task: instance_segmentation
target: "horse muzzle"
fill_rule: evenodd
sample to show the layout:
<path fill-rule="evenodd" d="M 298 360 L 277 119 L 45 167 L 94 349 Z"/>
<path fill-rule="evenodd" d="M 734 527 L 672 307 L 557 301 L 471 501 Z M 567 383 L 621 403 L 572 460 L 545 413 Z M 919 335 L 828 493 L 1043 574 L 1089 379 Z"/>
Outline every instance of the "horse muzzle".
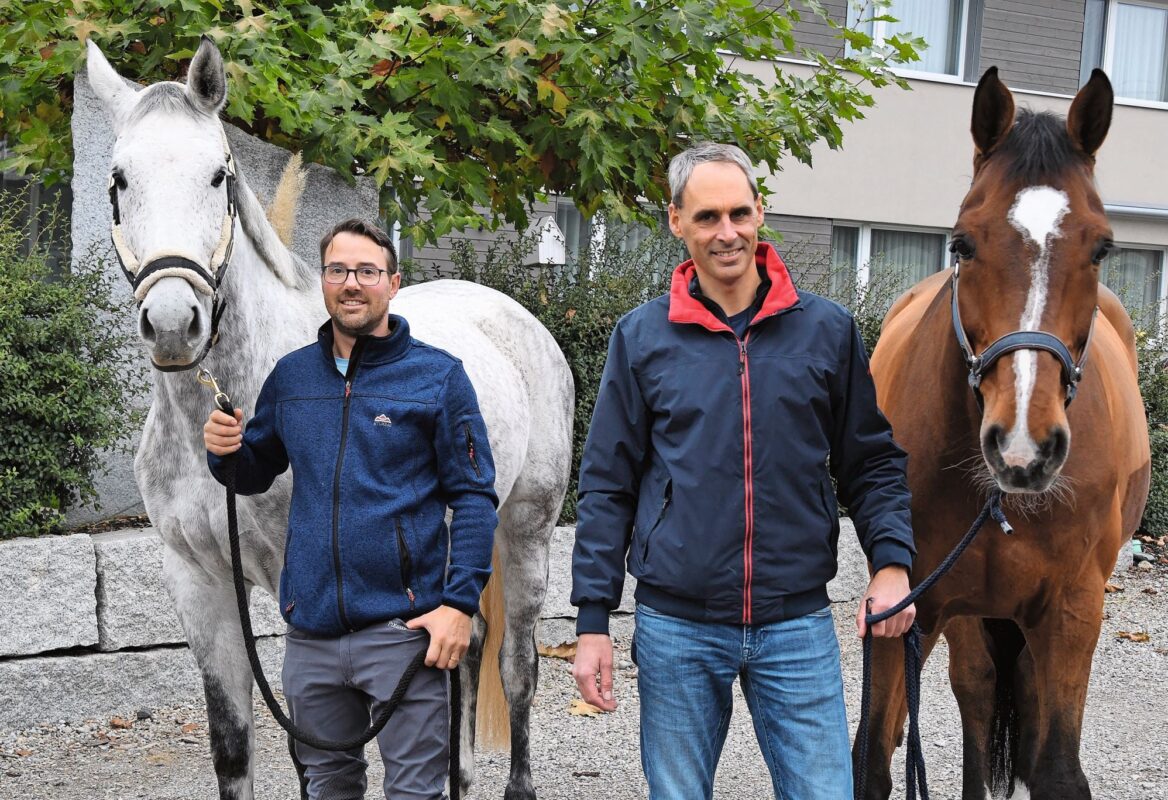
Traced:
<path fill-rule="evenodd" d="M 200 294 L 194 290 L 189 282 L 179 277 L 162 277 L 153 284 L 143 298 L 139 310 L 138 323 L 139 335 L 148 348 L 154 366 L 165 371 L 184 369 L 192 366 L 204 355 L 211 332 L 210 314 L 201 301 Z"/>
<path fill-rule="evenodd" d="M 981 438 L 981 446 L 983 457 L 995 481 L 1004 493 L 1040 493 L 1049 489 L 1057 479 L 1069 453 L 1070 435 L 1066 427 L 1054 426 L 1045 438 L 1037 442 L 1027 438 L 1023 441 L 1017 440 L 1017 434 L 1011 436 L 1002 425 L 992 424 L 985 428 Z"/>

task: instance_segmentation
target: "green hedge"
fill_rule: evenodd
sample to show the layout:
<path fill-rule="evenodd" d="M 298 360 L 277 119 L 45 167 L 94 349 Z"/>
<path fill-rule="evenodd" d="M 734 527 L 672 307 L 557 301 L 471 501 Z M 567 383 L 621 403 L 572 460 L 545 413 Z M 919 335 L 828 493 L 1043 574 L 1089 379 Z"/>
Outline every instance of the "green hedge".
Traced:
<path fill-rule="evenodd" d="M 0 538 L 38 535 L 60 531 L 68 505 L 95 499 L 93 480 L 102 468 L 99 450 L 118 445 L 141 421 L 129 405 L 138 384 L 122 326 L 110 324 L 113 316 L 123 310 L 124 287 L 111 292 L 111 281 L 95 259 L 73 271 L 53 268 L 42 239 L 29 245 L 20 219 L 26 210 L 20 200 L 7 196 L 0 200 L 0 357 Z"/>

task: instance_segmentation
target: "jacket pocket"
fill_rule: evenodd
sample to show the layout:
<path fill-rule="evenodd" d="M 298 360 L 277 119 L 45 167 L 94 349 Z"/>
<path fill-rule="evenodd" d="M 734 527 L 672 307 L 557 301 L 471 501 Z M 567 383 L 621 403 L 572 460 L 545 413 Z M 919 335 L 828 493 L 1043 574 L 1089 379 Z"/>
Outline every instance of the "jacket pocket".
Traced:
<path fill-rule="evenodd" d="M 292 534 L 290 529 L 286 538 L 283 556 L 283 565 L 281 573 L 280 601 L 283 618 L 290 623 L 291 616 L 296 604 L 294 585 L 288 568 L 289 554 L 292 544 Z"/>
<path fill-rule="evenodd" d="M 413 571 L 413 562 L 400 518 L 395 520 L 395 528 L 397 540 L 399 557 L 399 567 L 402 586 L 409 601 L 409 607 L 412 612 L 415 608 L 415 596 L 411 586 Z"/>
<path fill-rule="evenodd" d="M 664 487 L 661 507 L 656 519 L 653 524 L 642 539 L 641 548 L 641 558 L 642 564 L 647 565 L 648 561 L 651 540 L 653 536 L 660 527 L 671 504 L 672 500 L 672 480 L 668 479 Z"/>
<path fill-rule="evenodd" d="M 820 482 L 820 497 L 823 510 L 827 520 L 831 526 L 831 532 L 829 542 L 832 552 L 837 554 L 839 531 L 839 505 L 830 479 L 824 477 Z"/>
<path fill-rule="evenodd" d="M 465 440 L 467 453 L 470 464 L 476 476 L 482 478 L 482 472 L 476 456 L 475 441 L 469 421 L 462 424 Z"/>

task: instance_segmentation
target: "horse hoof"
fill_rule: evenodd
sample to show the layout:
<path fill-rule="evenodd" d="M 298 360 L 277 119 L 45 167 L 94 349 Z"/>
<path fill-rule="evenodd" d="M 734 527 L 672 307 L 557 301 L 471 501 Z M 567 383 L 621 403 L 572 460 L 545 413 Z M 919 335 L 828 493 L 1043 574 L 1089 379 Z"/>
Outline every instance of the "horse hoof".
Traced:
<path fill-rule="evenodd" d="M 504 800 L 537 800 L 535 791 L 532 787 L 524 788 L 517 788 L 509 786 L 505 789 Z"/>

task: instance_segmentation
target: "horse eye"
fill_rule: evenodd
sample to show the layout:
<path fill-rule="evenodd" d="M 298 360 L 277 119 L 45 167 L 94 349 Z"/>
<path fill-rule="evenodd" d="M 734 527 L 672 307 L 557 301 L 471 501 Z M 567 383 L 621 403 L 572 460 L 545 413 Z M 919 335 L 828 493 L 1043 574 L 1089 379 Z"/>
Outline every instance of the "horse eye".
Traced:
<path fill-rule="evenodd" d="M 1093 263 L 1098 264 L 1115 248 L 1114 242 L 1107 240 L 1103 240 L 1096 248 L 1091 259 Z"/>
<path fill-rule="evenodd" d="M 226 172 L 225 168 L 220 168 L 212 180 L 211 185 L 214 187 L 219 187 L 223 182 L 226 176 Z"/>
<path fill-rule="evenodd" d="M 949 248 L 950 252 L 952 252 L 960 259 L 964 261 L 973 258 L 975 251 L 973 244 L 968 239 L 963 236 L 957 236 L 951 242 Z"/>

